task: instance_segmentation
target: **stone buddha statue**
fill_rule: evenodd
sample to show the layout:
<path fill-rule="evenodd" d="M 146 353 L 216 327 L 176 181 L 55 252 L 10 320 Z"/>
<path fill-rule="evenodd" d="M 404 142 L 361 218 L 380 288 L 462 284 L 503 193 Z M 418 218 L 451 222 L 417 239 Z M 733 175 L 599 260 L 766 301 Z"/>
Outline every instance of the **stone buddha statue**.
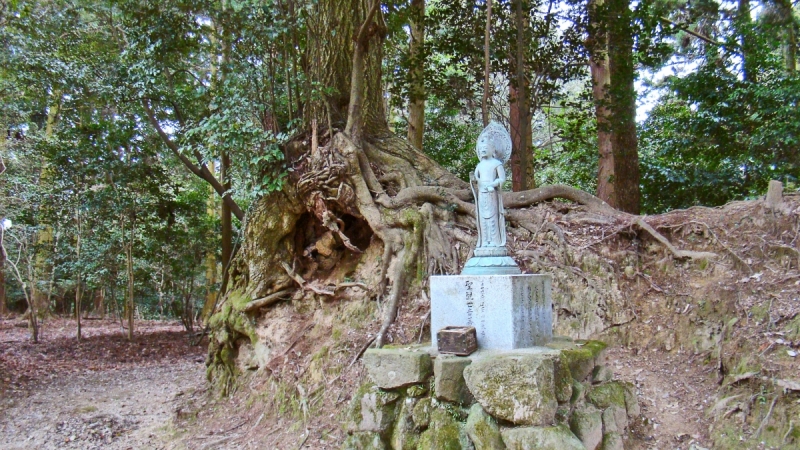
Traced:
<path fill-rule="evenodd" d="M 503 164 L 509 160 L 512 145 L 510 136 L 503 126 L 496 122 L 491 122 L 483 131 L 477 140 L 476 151 L 480 161 L 471 177 L 470 183 L 475 200 L 478 238 L 473 258 L 467 261 L 461 274 L 519 274 L 520 270 L 512 258 L 507 255 L 504 211 L 502 197 L 502 186 L 506 179 Z"/>

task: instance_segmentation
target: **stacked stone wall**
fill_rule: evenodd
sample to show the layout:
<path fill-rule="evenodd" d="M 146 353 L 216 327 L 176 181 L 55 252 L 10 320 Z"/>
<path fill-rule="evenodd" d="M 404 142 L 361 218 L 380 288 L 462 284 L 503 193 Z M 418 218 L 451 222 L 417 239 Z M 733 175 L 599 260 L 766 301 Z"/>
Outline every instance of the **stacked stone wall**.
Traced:
<path fill-rule="evenodd" d="M 479 351 L 468 357 L 437 354 L 429 348 L 419 347 L 368 350 L 363 357 L 370 380 L 359 388 L 351 402 L 347 420 L 348 437 L 341 448 L 349 450 L 385 449 L 406 450 L 476 449 L 611 450 L 624 449 L 630 430 L 630 423 L 641 415 L 634 385 L 615 380 L 605 361 L 605 344 L 599 341 L 577 341 L 558 339 L 547 346 L 510 351 Z"/>

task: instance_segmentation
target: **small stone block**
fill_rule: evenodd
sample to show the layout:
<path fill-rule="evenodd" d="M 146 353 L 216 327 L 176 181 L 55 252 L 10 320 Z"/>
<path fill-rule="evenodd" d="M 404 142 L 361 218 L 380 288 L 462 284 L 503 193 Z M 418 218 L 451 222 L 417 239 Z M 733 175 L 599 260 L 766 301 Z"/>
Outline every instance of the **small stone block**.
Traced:
<path fill-rule="evenodd" d="M 432 364 L 430 356 L 427 352 L 399 349 L 369 349 L 364 353 L 363 361 L 370 377 L 377 386 L 383 389 L 392 389 L 422 383 L 430 376 L 432 369 Z"/>
<path fill-rule="evenodd" d="M 437 334 L 438 349 L 439 353 L 447 353 L 462 356 L 467 356 L 477 350 L 477 341 L 476 332 L 474 327 L 456 326 L 448 326 L 441 329 Z"/>
<path fill-rule="evenodd" d="M 438 330 L 448 326 L 466 326 L 476 328 L 478 348 L 485 349 L 508 350 L 544 345 L 552 340 L 552 321 L 551 276 L 546 274 L 521 275 L 454 275 L 430 277 L 432 346 L 438 348 Z"/>
<path fill-rule="evenodd" d="M 471 404 L 474 399 L 467 386 L 463 376 L 464 369 L 471 364 L 471 360 L 468 358 L 453 356 L 439 356 L 434 363 L 434 390 L 436 398 L 446 401 L 466 405 Z"/>

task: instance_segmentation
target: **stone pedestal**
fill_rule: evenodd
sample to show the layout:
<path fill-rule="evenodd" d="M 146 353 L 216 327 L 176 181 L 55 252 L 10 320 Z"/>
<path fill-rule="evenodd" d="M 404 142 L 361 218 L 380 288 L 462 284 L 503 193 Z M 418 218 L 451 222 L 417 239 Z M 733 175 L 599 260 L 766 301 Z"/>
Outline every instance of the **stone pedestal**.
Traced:
<path fill-rule="evenodd" d="M 484 349 L 508 350 L 544 345 L 552 340 L 551 275 L 521 275 L 460 275 L 434 276 L 430 277 L 431 303 L 431 323 L 432 347 L 437 348 L 437 331 L 446 326 L 472 326 L 476 328 L 478 347 Z"/>

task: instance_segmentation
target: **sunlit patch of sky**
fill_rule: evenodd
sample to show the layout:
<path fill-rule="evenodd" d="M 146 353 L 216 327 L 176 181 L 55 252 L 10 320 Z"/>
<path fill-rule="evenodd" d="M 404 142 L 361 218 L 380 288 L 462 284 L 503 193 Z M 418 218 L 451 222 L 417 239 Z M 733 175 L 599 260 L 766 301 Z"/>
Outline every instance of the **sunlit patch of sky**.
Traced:
<path fill-rule="evenodd" d="M 693 72 L 699 67 L 699 60 L 693 60 L 688 61 L 683 57 L 673 56 L 667 64 L 659 70 L 653 71 L 645 69 L 639 71 L 639 76 L 635 82 L 635 88 L 637 95 L 637 102 L 636 121 L 640 123 L 646 120 L 650 112 L 657 104 L 659 99 L 664 92 L 664 84 L 667 78 L 674 76 L 681 77 Z"/>

